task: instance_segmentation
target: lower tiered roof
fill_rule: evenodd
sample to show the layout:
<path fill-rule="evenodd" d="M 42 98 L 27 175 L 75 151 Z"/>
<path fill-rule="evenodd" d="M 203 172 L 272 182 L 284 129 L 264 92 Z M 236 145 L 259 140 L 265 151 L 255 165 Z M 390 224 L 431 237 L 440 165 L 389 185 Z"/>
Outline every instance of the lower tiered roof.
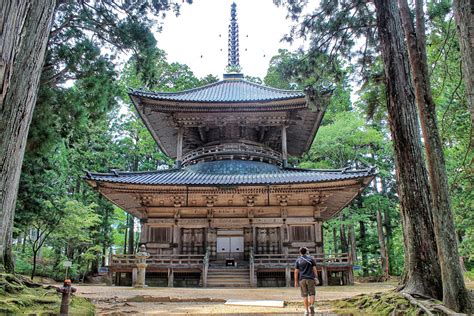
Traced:
<path fill-rule="evenodd" d="M 373 177 L 376 171 L 372 168 L 357 170 L 340 169 L 334 170 L 326 170 L 291 168 L 283 168 L 263 162 L 231 160 L 233 161 L 217 161 L 205 162 L 182 168 L 176 168 L 156 171 L 140 172 L 130 172 L 114 171 L 110 173 L 97 173 L 87 172 L 85 179 L 94 182 L 104 182 L 130 184 L 155 185 L 240 185 L 285 184 L 308 183 L 316 183 Z"/>

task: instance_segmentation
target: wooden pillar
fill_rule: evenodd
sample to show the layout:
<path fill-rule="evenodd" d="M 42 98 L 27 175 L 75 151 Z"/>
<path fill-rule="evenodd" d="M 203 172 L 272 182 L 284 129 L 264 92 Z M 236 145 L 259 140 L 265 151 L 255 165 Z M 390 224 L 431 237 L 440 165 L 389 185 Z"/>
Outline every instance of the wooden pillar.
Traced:
<path fill-rule="evenodd" d="M 327 267 L 323 265 L 322 268 L 322 285 L 324 286 L 328 286 L 328 274 Z"/>
<path fill-rule="evenodd" d="M 179 226 L 175 225 L 173 228 L 173 244 L 177 246 L 175 247 L 173 247 L 173 254 L 180 254 L 181 235 L 181 231 Z"/>
<path fill-rule="evenodd" d="M 136 285 L 137 279 L 138 270 L 137 268 L 133 268 L 132 271 L 132 286 L 134 287 Z"/>
<path fill-rule="evenodd" d="M 288 265 L 285 269 L 285 275 L 286 287 L 290 287 L 292 286 L 291 283 L 291 267 L 289 266 Z"/>
<path fill-rule="evenodd" d="M 146 244 L 148 241 L 148 230 L 147 219 L 140 219 L 141 229 L 140 234 L 140 238 L 139 243 L 142 244 Z"/>
<path fill-rule="evenodd" d="M 347 273 L 347 282 L 348 280 L 347 284 L 350 285 L 354 285 L 354 282 L 353 269 L 352 265 L 348 268 Z"/>
<path fill-rule="evenodd" d="M 281 143 L 282 153 L 283 167 L 287 167 L 288 162 L 287 143 L 287 135 L 286 131 L 287 127 L 286 125 L 283 125 L 281 131 L 281 137 L 282 145 Z"/>
<path fill-rule="evenodd" d="M 257 246 L 256 239 L 257 237 L 256 228 L 252 223 L 252 245 L 254 253 L 254 254 L 257 253 Z"/>
<path fill-rule="evenodd" d="M 181 167 L 182 159 L 183 141 L 183 137 L 184 131 L 183 127 L 179 127 L 178 129 L 177 138 L 177 150 L 176 167 L 179 168 Z"/>
<path fill-rule="evenodd" d="M 174 287 L 174 272 L 172 268 L 169 268 L 168 271 L 168 287 Z"/>

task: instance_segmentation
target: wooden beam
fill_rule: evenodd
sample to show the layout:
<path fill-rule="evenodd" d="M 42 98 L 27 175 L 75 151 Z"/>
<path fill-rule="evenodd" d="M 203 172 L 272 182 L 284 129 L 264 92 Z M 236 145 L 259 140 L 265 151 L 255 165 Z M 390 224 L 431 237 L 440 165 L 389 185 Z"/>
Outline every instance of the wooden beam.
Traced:
<path fill-rule="evenodd" d="M 199 134 L 201 142 L 205 143 L 206 141 L 206 132 L 204 128 L 205 127 L 199 126 L 198 129 Z"/>
<path fill-rule="evenodd" d="M 183 127 L 179 127 L 178 129 L 177 140 L 177 152 L 176 165 L 178 168 L 181 167 L 182 158 L 183 142 L 183 137 L 184 131 Z"/>
<path fill-rule="evenodd" d="M 287 127 L 286 125 L 282 125 L 281 130 L 281 143 L 282 153 L 283 167 L 286 167 L 288 163 L 288 159 L 287 142 L 287 130 L 286 132 Z"/>

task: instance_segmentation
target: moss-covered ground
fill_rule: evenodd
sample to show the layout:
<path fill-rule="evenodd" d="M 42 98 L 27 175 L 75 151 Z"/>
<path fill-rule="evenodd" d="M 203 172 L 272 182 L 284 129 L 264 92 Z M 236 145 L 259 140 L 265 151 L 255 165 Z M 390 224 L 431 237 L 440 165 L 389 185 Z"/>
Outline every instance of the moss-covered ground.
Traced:
<path fill-rule="evenodd" d="M 18 314 L 39 315 L 55 315 L 59 314 L 61 300 L 61 296 L 57 292 L 55 287 L 49 286 L 45 287 L 39 284 L 35 284 L 23 277 L 10 274 L 0 274 L 0 315 Z M 69 311 L 71 315 L 94 315 L 95 307 L 86 299 L 81 297 L 73 296 L 70 305 Z"/>
<path fill-rule="evenodd" d="M 330 302 L 333 307 L 332 311 L 339 314 L 362 315 L 423 315 L 419 308 L 410 303 L 406 298 L 399 293 L 391 291 L 392 292 L 357 295 L 351 298 L 333 301 Z"/>

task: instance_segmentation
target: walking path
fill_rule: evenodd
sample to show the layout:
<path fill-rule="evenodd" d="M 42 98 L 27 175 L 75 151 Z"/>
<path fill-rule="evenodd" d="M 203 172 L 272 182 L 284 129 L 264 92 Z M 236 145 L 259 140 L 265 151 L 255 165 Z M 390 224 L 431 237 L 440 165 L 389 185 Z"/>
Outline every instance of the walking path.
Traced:
<path fill-rule="evenodd" d="M 91 299 L 96 306 L 98 315 L 132 315 L 136 314 L 153 315 L 205 315 L 209 314 L 240 315 L 264 314 L 271 315 L 285 315 L 303 314 L 304 310 L 300 302 L 299 290 L 292 288 L 167 288 L 152 288 L 138 289 L 127 287 L 88 285 L 75 285 L 78 295 Z M 327 301 L 352 297 L 356 295 L 388 291 L 395 288 L 395 282 L 389 283 L 371 283 L 357 284 L 353 286 L 337 286 L 317 287 L 316 299 L 317 303 L 317 312 L 326 313 L 332 309 Z M 228 299 L 239 300 L 284 300 L 286 304 L 285 308 L 270 307 L 223 305 Z"/>

